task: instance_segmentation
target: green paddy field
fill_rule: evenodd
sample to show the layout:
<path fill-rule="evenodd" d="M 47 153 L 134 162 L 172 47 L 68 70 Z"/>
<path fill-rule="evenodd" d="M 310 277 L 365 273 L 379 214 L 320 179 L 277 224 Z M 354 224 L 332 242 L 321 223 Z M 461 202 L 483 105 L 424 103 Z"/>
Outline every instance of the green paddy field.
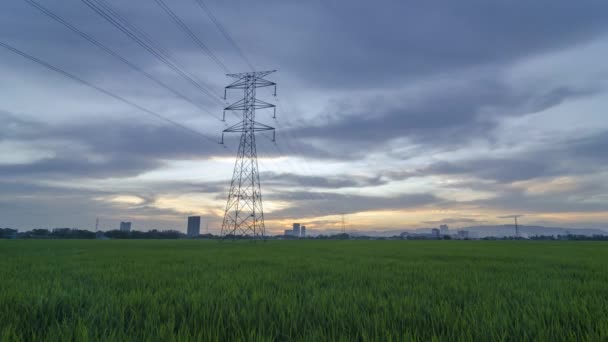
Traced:
<path fill-rule="evenodd" d="M 264 243 L 187 240 L 0 240 L 0 341 L 84 341 L 91 340 L 114 341 L 235 341 L 242 340 L 265 341 L 402 341 L 419 340 L 521 341 L 530 340 L 559 341 L 608 341 L 608 242 L 528 241 L 269 241 Z"/>

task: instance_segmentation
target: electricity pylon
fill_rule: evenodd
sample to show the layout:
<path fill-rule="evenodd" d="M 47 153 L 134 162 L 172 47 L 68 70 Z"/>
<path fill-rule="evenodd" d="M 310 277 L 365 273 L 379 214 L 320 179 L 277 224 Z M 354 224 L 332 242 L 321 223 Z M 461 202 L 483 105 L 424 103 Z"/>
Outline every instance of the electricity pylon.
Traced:
<path fill-rule="evenodd" d="M 497 218 L 513 218 L 514 220 L 515 234 L 516 238 L 519 238 L 520 236 L 518 221 L 518 218 L 523 216 L 525 215 L 510 215 L 506 216 L 501 216 Z"/>
<path fill-rule="evenodd" d="M 242 111 L 242 121 L 222 131 L 222 145 L 224 141 L 224 133 L 240 132 L 241 136 L 225 211 L 221 232 L 222 237 L 251 236 L 256 239 L 264 237 L 265 231 L 262 197 L 258 169 L 255 132 L 262 131 L 273 131 L 273 143 L 275 139 L 275 128 L 255 121 L 255 109 L 274 108 L 274 117 L 276 117 L 276 109 L 275 105 L 256 99 L 256 88 L 274 86 L 274 93 L 276 97 L 276 84 L 263 78 L 275 71 L 269 71 L 228 74 L 228 76 L 237 79 L 225 88 L 224 100 L 228 89 L 243 89 L 243 98 L 225 108 L 223 118 L 224 122 L 226 111 Z"/>

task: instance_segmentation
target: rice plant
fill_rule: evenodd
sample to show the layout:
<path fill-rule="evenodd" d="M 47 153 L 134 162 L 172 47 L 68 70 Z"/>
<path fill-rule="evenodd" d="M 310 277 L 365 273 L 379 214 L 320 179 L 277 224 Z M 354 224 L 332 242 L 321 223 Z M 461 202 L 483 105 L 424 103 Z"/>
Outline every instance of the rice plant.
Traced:
<path fill-rule="evenodd" d="M 266 341 L 350 341 L 354 340 L 427 341 L 436 340 L 515 341 L 530 340 L 563 341 L 580 340 L 599 341 L 608 339 L 608 244 L 600 242 L 454 241 L 273 241 L 264 243 L 169 240 L 148 241 L 118 240 L 16 240 L 0 242 L 0 341 L 69 340 L 134 341 L 230 341 L 243 340 Z"/>

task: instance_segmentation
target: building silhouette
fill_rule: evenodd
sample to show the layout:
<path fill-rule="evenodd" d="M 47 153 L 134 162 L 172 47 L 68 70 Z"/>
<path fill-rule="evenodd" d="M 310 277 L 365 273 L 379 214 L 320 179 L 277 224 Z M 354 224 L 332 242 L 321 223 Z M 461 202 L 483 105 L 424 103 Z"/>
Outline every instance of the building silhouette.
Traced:
<path fill-rule="evenodd" d="M 187 231 L 187 235 L 190 237 L 195 237 L 199 235 L 200 235 L 200 231 L 201 217 L 199 216 L 189 216 L 188 218 Z"/>
<path fill-rule="evenodd" d="M 131 222 L 120 222 L 120 231 L 123 232 L 130 232 L 131 230 Z"/>
<path fill-rule="evenodd" d="M 302 225 L 299 224 L 301 223 L 294 223 L 293 222 L 292 229 L 288 229 L 284 230 L 284 236 L 296 237 L 298 238 L 307 236 L 306 235 L 306 226 Z"/>
<path fill-rule="evenodd" d="M 457 237 L 460 239 L 469 239 L 469 231 L 465 230 L 459 230 L 457 233 Z"/>

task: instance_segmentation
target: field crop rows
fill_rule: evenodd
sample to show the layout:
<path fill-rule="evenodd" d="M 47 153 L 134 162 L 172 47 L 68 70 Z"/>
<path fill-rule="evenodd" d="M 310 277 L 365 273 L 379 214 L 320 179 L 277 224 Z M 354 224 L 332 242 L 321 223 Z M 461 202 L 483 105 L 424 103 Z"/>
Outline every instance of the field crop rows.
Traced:
<path fill-rule="evenodd" d="M 608 244 L 599 242 L 457 241 L 270 241 L 265 243 L 174 240 L 142 241 L 116 240 L 105 241 L 87 240 L 16 240 L 0 242 L 0 341 L 58 340 L 144 341 L 197 340 L 235 341 L 240 340 L 278 341 L 305 340 L 315 341 L 336 340 L 474 340 L 478 341 L 565 340 L 608 340 Z"/>

